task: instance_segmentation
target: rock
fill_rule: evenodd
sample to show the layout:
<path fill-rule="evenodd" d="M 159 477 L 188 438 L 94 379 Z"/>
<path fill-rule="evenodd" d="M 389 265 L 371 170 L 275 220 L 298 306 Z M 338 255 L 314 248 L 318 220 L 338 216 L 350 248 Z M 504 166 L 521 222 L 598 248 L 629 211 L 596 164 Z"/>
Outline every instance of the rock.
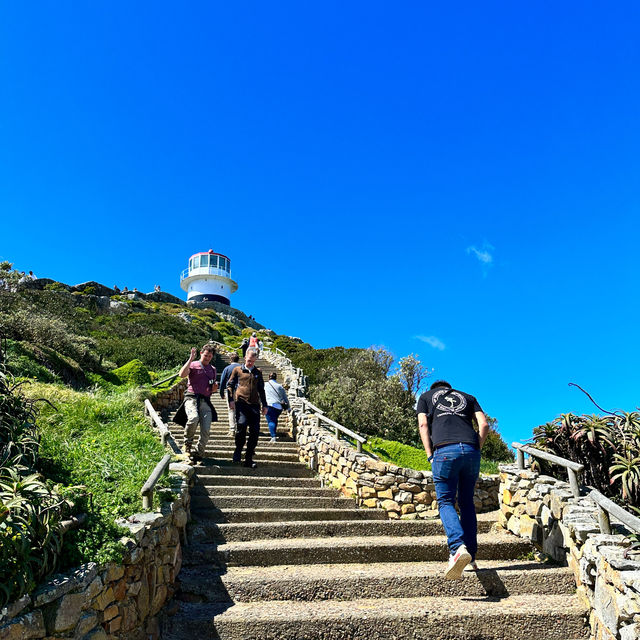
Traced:
<path fill-rule="evenodd" d="M 42 638 L 46 635 L 46 631 L 42 611 L 36 610 L 18 618 L 6 625 L 0 627 L 0 640 L 29 640 L 35 638 Z"/>
<path fill-rule="evenodd" d="M 399 504 L 393 500 L 388 499 L 383 501 L 382 500 L 381 507 L 387 511 L 394 511 L 399 512 L 401 508 Z"/>
<path fill-rule="evenodd" d="M 593 606 L 596 614 L 612 634 L 616 634 L 620 621 L 621 616 L 618 601 L 619 593 L 613 586 L 606 583 L 602 578 L 598 577 L 595 585 Z"/>
<path fill-rule="evenodd" d="M 381 490 L 377 492 L 377 497 L 382 500 L 389 499 L 393 500 L 393 492 L 390 488 L 385 490 Z"/>
<path fill-rule="evenodd" d="M 57 602 L 47 609 L 45 616 L 46 626 L 49 633 L 54 634 L 60 633 L 75 627 L 85 606 L 87 605 L 87 595 L 83 591 L 82 593 L 68 594 L 64 596 Z"/>
<path fill-rule="evenodd" d="M 619 628 L 620 640 L 637 640 L 640 636 L 640 623 L 638 623 L 629 625 Z"/>
<path fill-rule="evenodd" d="M 98 622 L 98 615 L 94 612 L 88 612 L 81 616 L 76 626 L 74 635 L 77 637 L 81 637 L 84 636 L 97 626 Z"/>
<path fill-rule="evenodd" d="M 404 504 L 412 502 L 413 498 L 413 494 L 407 491 L 399 491 L 394 498 L 399 504 Z"/>
<path fill-rule="evenodd" d="M 413 514 L 415 511 L 415 507 L 412 503 L 408 503 L 406 504 L 402 504 L 401 509 L 401 511 L 402 515 Z"/>
<path fill-rule="evenodd" d="M 31 603 L 31 598 L 25 594 L 21 598 L 14 602 L 9 604 L 0 610 L 0 625 L 5 621 L 15 617 L 19 615 L 21 611 Z"/>

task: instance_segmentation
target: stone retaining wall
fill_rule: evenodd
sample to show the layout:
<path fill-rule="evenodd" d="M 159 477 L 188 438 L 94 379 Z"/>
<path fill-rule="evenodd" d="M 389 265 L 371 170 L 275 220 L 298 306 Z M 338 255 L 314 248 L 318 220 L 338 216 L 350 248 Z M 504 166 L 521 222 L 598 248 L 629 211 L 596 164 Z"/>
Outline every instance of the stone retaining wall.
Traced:
<path fill-rule="evenodd" d="M 89 563 L 64 574 L 59 574 L 30 594 L 0 611 L 0 640 L 14 640 L 48 638 L 73 638 L 87 640 L 124 639 L 129 640 L 158 639 L 158 613 L 173 593 L 175 578 L 182 565 L 181 539 L 189 516 L 189 481 L 195 469 L 187 465 L 172 464 L 170 468 L 177 475 L 173 484 L 174 500 L 163 504 L 159 512 L 139 513 L 117 523 L 128 530 L 122 541 L 126 548 L 123 563 L 99 567 L 96 563 Z"/>
<path fill-rule="evenodd" d="M 531 540 L 538 549 L 558 562 L 566 564 L 572 569 L 576 582 L 578 594 L 590 610 L 590 623 L 594 640 L 637 640 L 640 636 L 640 555 L 632 554 L 626 557 L 631 542 L 624 534 L 602 535 L 598 525 L 598 509 L 589 497 L 574 498 L 566 482 L 528 470 L 518 470 L 516 465 L 503 465 L 500 474 L 500 512 L 499 523 L 514 534 Z"/>
<path fill-rule="evenodd" d="M 431 472 L 399 467 L 373 458 L 367 454 L 359 453 L 348 441 L 339 439 L 330 431 L 320 425 L 317 416 L 296 411 L 294 416 L 297 421 L 297 438 L 300 460 L 316 471 L 329 484 L 339 488 L 346 494 L 354 497 L 361 508 L 384 508 L 389 518 L 411 519 L 437 517 L 438 513 L 435 490 Z M 475 492 L 474 501 L 478 513 L 498 509 L 499 476 L 480 476 Z M 293 401 L 299 408 L 302 403 Z"/>
<path fill-rule="evenodd" d="M 160 412 L 164 409 L 169 409 L 176 408 L 183 401 L 185 392 L 188 384 L 188 379 L 179 378 L 178 380 L 170 389 L 154 393 L 150 399 L 152 405 L 156 411 Z"/>
<path fill-rule="evenodd" d="M 348 440 L 337 439 L 333 432 L 323 427 L 315 414 L 304 413 L 302 399 L 306 395 L 307 381 L 301 370 L 293 367 L 288 359 L 272 352 L 264 355 L 283 371 L 284 385 L 288 390 L 292 411 L 281 416 L 280 424 L 288 427 L 289 434 L 297 440 L 300 460 L 321 476 L 329 484 L 354 497 L 361 508 L 383 508 L 391 519 L 409 519 L 437 517 L 438 513 L 435 491 L 431 472 L 403 468 L 374 458 L 366 453 L 359 453 Z M 498 509 L 499 475 L 481 475 L 476 486 L 474 501 L 478 513 Z"/>

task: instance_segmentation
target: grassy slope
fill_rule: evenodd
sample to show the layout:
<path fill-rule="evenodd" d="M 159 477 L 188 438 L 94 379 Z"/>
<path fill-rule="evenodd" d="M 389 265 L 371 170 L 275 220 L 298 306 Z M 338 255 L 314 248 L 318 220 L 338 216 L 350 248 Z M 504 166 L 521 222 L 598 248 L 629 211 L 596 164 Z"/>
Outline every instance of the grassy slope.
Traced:
<path fill-rule="evenodd" d="M 122 534 L 114 523 L 115 518 L 128 516 L 141 509 L 140 489 L 155 466 L 164 454 L 163 447 L 151 430 L 143 414 L 140 393 L 134 389 L 116 393 L 74 391 L 61 385 L 34 383 L 24 387 L 25 393 L 32 398 L 48 399 L 58 410 L 42 402 L 38 426 L 41 437 L 39 466 L 47 478 L 56 483 L 71 487 L 80 485 L 86 487 L 87 498 L 80 498 L 75 511 L 90 513 L 88 526 L 65 536 L 65 566 L 74 566 L 82 562 L 118 560 L 122 551 L 118 541 Z"/>
<path fill-rule="evenodd" d="M 407 445 L 401 443 L 380 438 L 370 438 L 364 446 L 364 449 L 374 454 L 384 461 L 393 463 L 401 467 L 431 471 L 431 465 L 427 459 L 426 452 L 422 449 Z M 490 474 L 498 473 L 498 463 L 492 461 L 481 459 L 481 473 Z"/>

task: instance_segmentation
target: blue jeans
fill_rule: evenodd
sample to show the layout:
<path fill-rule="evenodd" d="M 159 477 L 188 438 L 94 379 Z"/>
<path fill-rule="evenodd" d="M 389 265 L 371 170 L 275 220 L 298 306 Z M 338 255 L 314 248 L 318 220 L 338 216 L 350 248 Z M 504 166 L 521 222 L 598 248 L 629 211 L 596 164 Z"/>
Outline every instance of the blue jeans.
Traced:
<path fill-rule="evenodd" d="M 479 475 L 480 461 L 480 450 L 471 444 L 457 443 L 441 446 L 435 450 L 432 462 L 432 469 L 440 517 L 447 536 L 449 550 L 452 555 L 463 543 L 475 561 L 477 551 L 477 521 L 473 498 L 475 486 Z M 455 508 L 456 495 L 460 514 L 459 518 Z"/>
<path fill-rule="evenodd" d="M 276 432 L 278 419 L 280 414 L 281 414 L 282 410 L 268 405 L 266 416 L 267 421 L 271 437 L 276 437 Z"/>

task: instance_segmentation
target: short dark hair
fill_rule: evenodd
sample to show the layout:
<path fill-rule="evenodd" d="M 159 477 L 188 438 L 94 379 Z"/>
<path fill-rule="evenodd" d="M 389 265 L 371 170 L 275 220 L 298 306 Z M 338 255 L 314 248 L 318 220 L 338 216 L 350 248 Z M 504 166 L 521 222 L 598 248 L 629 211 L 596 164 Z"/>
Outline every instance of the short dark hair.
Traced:
<path fill-rule="evenodd" d="M 441 387 L 447 388 L 451 389 L 452 388 L 451 384 L 444 380 L 437 380 L 439 381 L 435 381 L 430 387 L 430 391 L 431 390 Z"/>
<path fill-rule="evenodd" d="M 239 361 L 239 357 L 237 353 L 233 353 L 230 358 L 231 362 L 237 362 Z"/>
<path fill-rule="evenodd" d="M 212 344 L 206 343 L 208 344 L 203 345 L 200 351 L 202 352 L 207 351 L 212 352 L 210 353 L 215 354 L 215 348 Z"/>
<path fill-rule="evenodd" d="M 276 380 L 277 378 L 277 373 L 275 372 L 271 372 L 269 375 L 269 379 L 272 380 Z"/>

